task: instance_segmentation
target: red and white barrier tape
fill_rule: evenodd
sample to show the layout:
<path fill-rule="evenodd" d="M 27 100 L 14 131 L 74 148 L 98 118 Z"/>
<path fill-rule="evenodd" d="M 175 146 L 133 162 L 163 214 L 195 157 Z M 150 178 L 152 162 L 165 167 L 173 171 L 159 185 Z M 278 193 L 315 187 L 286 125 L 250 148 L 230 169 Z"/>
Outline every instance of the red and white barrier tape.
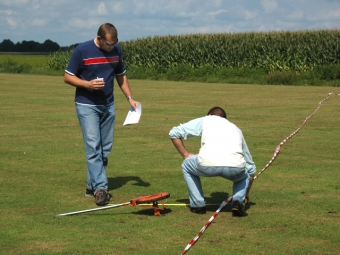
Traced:
<path fill-rule="evenodd" d="M 282 145 L 286 143 L 289 139 L 297 133 L 298 133 L 302 126 L 319 110 L 323 102 L 329 99 L 331 95 L 335 95 L 340 96 L 340 94 L 335 94 L 332 92 L 330 92 L 326 98 L 319 102 L 319 106 L 317 108 L 312 114 L 307 117 L 297 130 L 284 139 L 276 148 L 274 153 L 271 159 L 265 166 L 254 178 L 254 180 L 267 168 L 271 165 L 271 163 L 275 160 L 279 153 Z"/>
<path fill-rule="evenodd" d="M 182 255 L 186 253 L 191 247 L 191 246 L 195 244 L 195 243 L 203 234 L 203 233 L 208 227 L 222 209 L 232 198 L 233 197 L 230 197 L 225 200 L 224 200 L 216 211 L 206 223 L 202 229 L 200 231 L 197 236 L 190 241 L 181 254 Z"/>
<path fill-rule="evenodd" d="M 331 91 L 326 98 L 319 102 L 319 106 L 317 108 L 312 114 L 308 116 L 297 130 L 287 137 L 277 146 L 273 155 L 271 159 L 260 172 L 256 175 L 255 174 L 254 180 L 267 168 L 271 165 L 274 160 L 275 160 L 279 153 L 282 145 L 286 143 L 289 139 L 297 133 L 298 133 L 301 128 L 307 121 L 309 119 L 319 110 L 323 102 L 329 99 L 331 95 L 335 95 L 340 96 L 340 94 L 335 94 Z M 217 216 L 218 214 L 227 203 L 231 201 L 232 197 L 228 198 L 222 202 L 220 206 L 207 222 L 197 235 L 191 240 L 182 252 L 181 255 L 185 254 L 196 242 L 203 234 L 203 233 Z"/>

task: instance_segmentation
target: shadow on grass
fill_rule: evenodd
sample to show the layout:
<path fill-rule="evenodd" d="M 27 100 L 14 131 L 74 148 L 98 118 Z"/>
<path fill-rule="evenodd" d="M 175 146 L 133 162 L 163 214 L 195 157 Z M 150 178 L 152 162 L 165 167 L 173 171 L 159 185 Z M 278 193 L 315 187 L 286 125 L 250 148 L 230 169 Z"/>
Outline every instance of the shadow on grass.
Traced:
<path fill-rule="evenodd" d="M 144 209 L 136 211 L 137 212 L 132 212 L 132 214 L 141 215 L 147 215 L 151 216 L 154 215 L 154 209 L 152 208 L 144 208 Z M 172 212 L 173 211 L 169 208 L 164 208 L 164 209 L 160 211 L 160 215 L 158 216 L 161 216 Z M 161 203 L 159 204 L 160 208 L 162 206 Z"/>
<path fill-rule="evenodd" d="M 154 209 L 152 208 L 144 208 L 137 211 L 121 212 L 114 212 L 114 210 L 110 211 L 112 212 L 106 212 L 102 213 L 102 212 L 98 213 L 92 212 L 85 215 L 91 217 L 93 216 L 97 216 L 101 215 L 105 216 L 119 215 L 136 215 L 151 216 L 155 216 L 154 213 Z M 172 212 L 172 210 L 168 208 L 164 208 L 166 209 L 160 211 L 160 215 L 158 216 L 164 216 L 167 214 Z M 71 215 L 74 216 L 76 215 Z"/>
<path fill-rule="evenodd" d="M 111 191 L 120 188 L 128 183 L 128 182 L 132 181 L 136 182 L 132 184 L 132 185 L 148 187 L 150 184 L 149 182 L 145 182 L 137 176 L 126 176 L 122 177 L 108 178 L 109 186 L 109 190 Z"/>
<path fill-rule="evenodd" d="M 212 193 L 211 193 L 210 197 L 205 196 L 206 207 L 207 211 L 215 212 L 219 207 L 223 201 L 230 197 L 229 193 L 225 192 L 214 192 Z M 220 211 L 231 212 L 231 202 L 228 202 L 228 204 L 224 206 L 222 210 Z M 175 201 L 179 202 L 189 204 L 189 200 L 187 199 L 179 199 Z M 250 203 L 246 205 L 246 210 L 249 210 L 251 206 L 253 206 L 257 204 L 253 202 L 250 202 Z"/>

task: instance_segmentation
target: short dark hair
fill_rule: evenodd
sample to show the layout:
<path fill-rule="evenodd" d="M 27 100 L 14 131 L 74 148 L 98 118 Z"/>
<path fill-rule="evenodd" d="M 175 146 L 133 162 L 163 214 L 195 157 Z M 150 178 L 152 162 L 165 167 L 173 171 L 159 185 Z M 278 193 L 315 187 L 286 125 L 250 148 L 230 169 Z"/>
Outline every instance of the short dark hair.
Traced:
<path fill-rule="evenodd" d="M 106 24 L 102 24 L 99 28 L 97 34 L 99 36 L 105 40 L 106 38 L 106 34 L 110 34 L 112 38 L 118 38 L 118 34 L 117 30 L 113 24 L 109 23 L 104 23 Z"/>
<path fill-rule="evenodd" d="M 219 116 L 225 118 L 227 118 L 227 114 L 226 113 L 221 107 L 216 106 L 212 108 L 208 111 L 207 115 L 214 115 Z"/>

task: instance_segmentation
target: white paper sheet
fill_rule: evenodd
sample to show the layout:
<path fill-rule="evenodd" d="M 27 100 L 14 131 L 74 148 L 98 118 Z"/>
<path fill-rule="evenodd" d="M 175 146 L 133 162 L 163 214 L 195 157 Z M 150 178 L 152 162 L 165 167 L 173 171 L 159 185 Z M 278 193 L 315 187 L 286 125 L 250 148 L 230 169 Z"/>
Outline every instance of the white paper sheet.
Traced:
<path fill-rule="evenodd" d="M 139 122 L 141 116 L 142 110 L 141 103 L 138 103 L 136 107 L 136 112 L 133 107 L 130 107 L 130 108 L 127 115 L 125 120 L 123 124 L 124 126 L 127 125 L 135 124 Z"/>

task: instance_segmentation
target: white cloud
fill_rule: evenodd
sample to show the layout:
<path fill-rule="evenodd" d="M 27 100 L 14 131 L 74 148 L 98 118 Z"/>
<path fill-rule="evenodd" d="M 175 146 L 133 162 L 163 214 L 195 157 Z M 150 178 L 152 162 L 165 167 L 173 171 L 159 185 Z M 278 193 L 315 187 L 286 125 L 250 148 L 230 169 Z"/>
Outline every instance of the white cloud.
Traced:
<path fill-rule="evenodd" d="M 41 19 L 36 18 L 34 19 L 30 22 L 30 25 L 37 27 L 38 25 L 38 27 L 42 27 L 46 25 L 48 22 L 47 20 L 40 18 Z"/>
<path fill-rule="evenodd" d="M 274 0 L 261 0 L 261 5 L 265 11 L 265 13 L 271 13 L 275 11 L 278 7 L 278 5 L 276 1 Z"/>
<path fill-rule="evenodd" d="M 97 11 L 99 15 L 107 15 L 108 13 L 104 2 L 101 2 L 98 6 Z"/>
<path fill-rule="evenodd" d="M 98 19 L 94 18 L 83 19 L 77 18 L 72 18 L 67 22 L 69 26 L 78 29 L 82 29 L 90 27 L 98 26 L 99 27 L 98 23 L 99 25 Z"/>
<path fill-rule="evenodd" d="M 299 21 L 297 20 L 302 20 L 304 16 L 304 12 L 300 10 L 296 10 L 292 12 L 287 15 L 287 19 L 290 20 L 294 20 Z"/>
<path fill-rule="evenodd" d="M 30 0 L 1 0 L 1 5 L 11 7 L 20 7 L 27 4 Z"/>
<path fill-rule="evenodd" d="M 246 10 L 245 13 L 245 18 L 246 20 L 250 20 L 258 16 L 258 10 L 251 10 L 253 11 Z"/>
<path fill-rule="evenodd" d="M 14 42 L 31 39 L 41 41 L 48 39 L 55 40 L 58 44 L 65 46 L 91 39 L 96 33 L 99 26 L 106 22 L 112 23 L 117 27 L 120 41 L 123 41 L 145 37 L 159 35 L 198 33 L 238 32 L 253 31 L 298 30 L 311 29 L 340 28 L 340 1 L 322 0 L 215 0 L 208 1 L 204 0 L 78 0 L 0 0 L 0 42 L 7 37 Z"/>
<path fill-rule="evenodd" d="M 0 13 L 4 13 L 8 16 L 12 16 L 10 15 L 14 14 L 16 13 L 12 10 L 0 10 Z"/>
<path fill-rule="evenodd" d="M 338 20 L 340 17 L 340 9 L 333 9 L 329 11 L 327 16 L 328 18 L 329 19 L 334 20 Z"/>
<path fill-rule="evenodd" d="M 208 12 L 207 15 L 210 16 L 215 16 L 223 13 L 227 13 L 229 11 L 225 10 L 221 9 L 223 10 L 217 10 L 212 12 Z"/>
<path fill-rule="evenodd" d="M 10 25 L 12 27 L 16 27 L 18 23 L 16 20 L 10 17 L 9 16 L 6 20 L 9 26 Z"/>

